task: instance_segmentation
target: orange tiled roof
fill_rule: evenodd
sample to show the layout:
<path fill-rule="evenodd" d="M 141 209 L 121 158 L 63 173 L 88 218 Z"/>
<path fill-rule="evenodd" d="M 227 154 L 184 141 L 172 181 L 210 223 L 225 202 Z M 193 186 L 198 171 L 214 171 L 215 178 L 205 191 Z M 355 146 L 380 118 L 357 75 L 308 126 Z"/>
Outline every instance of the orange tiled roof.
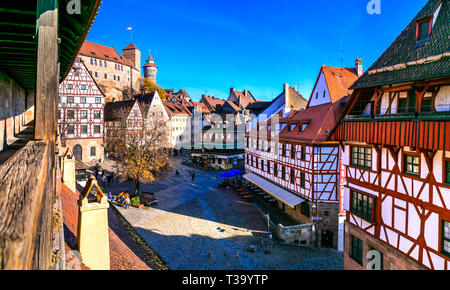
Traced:
<path fill-rule="evenodd" d="M 102 45 L 92 42 L 85 40 L 80 50 L 80 54 L 84 56 L 104 60 L 114 62 L 131 67 L 135 67 L 133 63 L 128 59 L 122 56 L 113 48 Z"/>
<path fill-rule="evenodd" d="M 217 105 L 223 106 L 224 105 L 226 101 L 224 100 L 213 97 L 207 96 L 203 96 L 202 101 L 206 102 L 207 106 L 208 104 L 210 108 L 211 109 L 215 111 L 217 109 Z"/>
<path fill-rule="evenodd" d="M 351 85 L 358 79 L 357 71 L 353 68 L 340 68 L 336 67 L 322 66 L 322 70 L 324 74 L 329 91 L 331 98 L 332 103 L 334 103 L 346 96 L 352 94 L 353 90 L 348 89 L 352 86 Z"/>
<path fill-rule="evenodd" d="M 110 266 L 111 270 L 152 270 L 143 260 L 143 253 L 131 238 L 111 209 L 109 209 L 108 214 L 109 231 L 110 253 Z M 77 246 L 78 212 L 79 214 L 78 201 L 80 196 L 79 192 L 74 193 L 65 185 L 61 182 L 61 195 L 62 211 L 64 227 L 64 234 L 66 253 L 68 259 L 74 258 L 67 255 L 71 251 L 77 250 Z M 81 264 L 81 270 L 88 270 L 90 269 L 83 264 Z"/>

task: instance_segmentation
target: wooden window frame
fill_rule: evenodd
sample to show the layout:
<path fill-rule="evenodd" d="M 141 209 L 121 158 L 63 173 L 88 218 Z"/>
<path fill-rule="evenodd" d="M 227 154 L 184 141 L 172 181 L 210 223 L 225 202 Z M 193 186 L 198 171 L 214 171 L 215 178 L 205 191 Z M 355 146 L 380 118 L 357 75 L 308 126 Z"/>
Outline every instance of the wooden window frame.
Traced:
<path fill-rule="evenodd" d="M 306 151 L 306 146 L 302 146 L 301 149 L 302 147 L 301 152 L 301 159 L 302 161 L 306 161 L 306 154 L 307 156 Z"/>
<path fill-rule="evenodd" d="M 304 201 L 306 202 L 301 203 L 301 207 L 300 210 L 301 214 L 308 218 L 312 217 L 311 216 L 311 213 L 310 206 L 308 201 Z"/>
<path fill-rule="evenodd" d="M 444 163 L 443 166 L 443 183 L 450 186 L 450 177 L 449 179 L 447 178 L 450 172 L 448 172 L 447 168 L 447 163 L 450 163 L 450 158 L 444 158 L 443 163 Z"/>
<path fill-rule="evenodd" d="M 296 169 L 292 168 L 290 170 L 290 180 L 291 184 L 295 184 L 295 170 Z"/>
<path fill-rule="evenodd" d="M 306 176 L 305 172 L 301 172 L 300 177 L 300 187 L 304 189 L 306 188 Z"/>
<path fill-rule="evenodd" d="M 101 132 L 101 125 L 94 125 L 94 133 L 96 134 L 100 134 Z M 97 128 L 99 129 L 97 133 L 96 127 Z"/>
<path fill-rule="evenodd" d="M 291 145 L 291 158 L 292 160 L 296 160 L 296 147 L 295 145 Z"/>
<path fill-rule="evenodd" d="M 282 177 L 281 177 L 283 181 L 286 181 L 286 167 L 284 166 L 282 166 Z"/>
<path fill-rule="evenodd" d="M 277 179 L 278 177 L 278 164 L 276 163 L 274 163 L 274 175 Z"/>
<path fill-rule="evenodd" d="M 420 46 L 425 44 L 429 42 L 432 33 L 433 23 L 433 15 L 424 18 L 417 21 L 416 22 L 416 45 L 418 45 Z M 421 25 L 427 23 L 429 24 L 428 29 L 427 37 L 423 39 L 420 39 L 421 30 L 420 29 Z"/>
<path fill-rule="evenodd" d="M 446 238 L 445 237 L 444 235 L 445 223 L 450 223 L 450 218 L 448 219 L 444 218 L 440 218 L 441 222 L 440 239 L 440 253 L 445 256 L 450 258 L 450 252 L 446 252 L 444 249 L 444 245 L 446 241 L 450 243 L 450 239 Z"/>
<path fill-rule="evenodd" d="M 88 126 L 86 125 L 81 125 L 80 128 L 80 134 L 88 134 Z M 83 128 L 86 128 L 86 132 L 83 132 Z"/>
<path fill-rule="evenodd" d="M 375 222 L 375 211 L 377 199 L 376 197 L 370 195 L 351 188 L 350 191 L 350 213 L 372 224 L 376 223 Z M 366 197 L 372 199 L 372 204 L 370 220 L 368 219 L 369 217 L 368 215 L 366 216 L 359 211 L 354 209 L 354 203 L 353 205 L 354 195 L 355 193 Z M 358 204 L 359 199 L 355 200 Z M 359 207 L 361 206 L 357 204 L 358 208 Z"/>
<path fill-rule="evenodd" d="M 421 175 L 421 158 L 420 153 L 410 152 L 403 152 L 402 157 L 402 173 L 408 176 L 416 177 L 420 177 Z M 406 169 L 407 166 L 406 161 L 407 157 L 413 157 L 418 158 L 418 173 L 407 172 Z M 413 166 L 415 166 L 414 163 Z"/>
<path fill-rule="evenodd" d="M 282 157 L 287 157 L 286 154 L 287 156 L 286 144 L 282 144 Z"/>
<path fill-rule="evenodd" d="M 362 240 L 352 235 L 351 236 L 351 247 L 349 255 L 349 257 L 360 265 L 363 266 L 363 252 L 364 244 Z M 359 251 L 358 256 L 357 258 L 354 254 L 355 244 L 354 242 L 356 241 L 357 242 L 359 246 Z"/>
<path fill-rule="evenodd" d="M 359 145 L 357 146 L 350 146 L 350 162 L 349 162 L 351 167 L 363 169 L 368 170 L 372 170 L 373 166 L 373 149 L 371 146 Z M 358 153 L 357 163 L 354 162 L 353 155 L 354 152 L 353 151 L 354 148 L 358 148 L 359 149 L 363 148 L 364 150 L 364 152 L 366 149 L 370 149 L 370 167 L 366 166 L 365 163 L 365 162 L 369 160 L 366 157 L 366 153 L 365 151 L 364 153 L 364 165 L 359 164 L 359 161 L 361 161 L 359 157 L 359 154 L 361 154 L 358 149 Z"/>

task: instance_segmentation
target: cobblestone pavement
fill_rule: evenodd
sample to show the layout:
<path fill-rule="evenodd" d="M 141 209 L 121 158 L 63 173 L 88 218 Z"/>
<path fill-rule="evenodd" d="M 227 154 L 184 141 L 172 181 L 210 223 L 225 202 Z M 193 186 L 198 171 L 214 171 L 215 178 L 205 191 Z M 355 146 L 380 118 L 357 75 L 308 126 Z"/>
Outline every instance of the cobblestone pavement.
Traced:
<path fill-rule="evenodd" d="M 217 190 L 217 185 L 222 181 L 216 178 L 217 173 L 208 173 L 197 171 L 194 183 L 192 183 L 188 171 L 185 176 L 178 160 L 172 160 L 172 166 L 179 169 L 181 176 L 170 175 L 156 184 L 142 185 L 142 190 L 146 191 L 155 192 L 159 201 L 157 208 L 147 209 L 128 208 L 128 209 L 118 208 L 122 214 L 144 239 L 173 270 L 330 270 L 343 270 L 343 254 L 334 250 L 324 249 L 320 250 L 286 245 L 275 242 L 270 242 L 266 239 L 267 223 L 253 205 L 241 201 L 236 193 L 228 191 Z M 119 184 L 106 189 L 114 194 L 127 190 L 132 190 L 132 184 Z M 256 246 L 256 253 L 249 252 L 250 246 Z"/>

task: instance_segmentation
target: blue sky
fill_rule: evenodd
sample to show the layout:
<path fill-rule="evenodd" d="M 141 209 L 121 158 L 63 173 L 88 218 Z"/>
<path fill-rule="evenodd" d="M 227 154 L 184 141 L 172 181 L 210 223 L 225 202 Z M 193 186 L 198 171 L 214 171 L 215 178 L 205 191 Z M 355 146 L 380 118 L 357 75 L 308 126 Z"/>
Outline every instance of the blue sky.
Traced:
<path fill-rule="evenodd" d="M 126 0 L 104 0 L 88 37 L 90 41 L 109 46 L 115 46 L 118 51 L 130 43 L 130 32 L 126 30 L 127 26 L 133 26 L 133 41 L 142 52 L 142 63 L 146 59 L 150 50 L 159 68 L 157 82 L 164 88 L 185 89 L 194 100 L 199 100 L 203 93 L 227 99 L 231 87 L 241 90 L 248 89 L 258 100 L 271 100 L 281 93 L 284 82 L 298 87 L 300 93 L 309 98 L 321 65 L 340 66 L 342 54 L 344 67 L 353 67 L 356 58 L 361 57 L 366 71 L 394 40 L 427 2 L 427 0 L 381 0 L 381 14 L 368 15 L 366 7 L 370 0 L 278 0 L 274 1 L 258 0 Z"/>

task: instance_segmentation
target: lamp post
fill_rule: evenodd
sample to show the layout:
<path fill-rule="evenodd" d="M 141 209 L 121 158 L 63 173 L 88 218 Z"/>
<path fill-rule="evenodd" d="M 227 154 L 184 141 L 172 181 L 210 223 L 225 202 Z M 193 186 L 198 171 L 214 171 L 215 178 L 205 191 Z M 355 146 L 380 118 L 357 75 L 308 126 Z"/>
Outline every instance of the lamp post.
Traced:
<path fill-rule="evenodd" d="M 315 234 L 316 236 L 315 241 L 315 245 L 317 249 L 319 246 L 318 238 L 319 238 L 319 222 L 318 208 L 318 204 L 317 199 L 316 201 L 312 206 L 313 212 L 313 216 L 315 216 L 315 220 L 316 219 L 314 223 L 315 225 Z"/>
<path fill-rule="evenodd" d="M 270 214 L 268 214 L 264 216 L 268 217 L 267 218 L 268 233 L 268 235 L 269 239 L 271 234 L 270 229 Z"/>

